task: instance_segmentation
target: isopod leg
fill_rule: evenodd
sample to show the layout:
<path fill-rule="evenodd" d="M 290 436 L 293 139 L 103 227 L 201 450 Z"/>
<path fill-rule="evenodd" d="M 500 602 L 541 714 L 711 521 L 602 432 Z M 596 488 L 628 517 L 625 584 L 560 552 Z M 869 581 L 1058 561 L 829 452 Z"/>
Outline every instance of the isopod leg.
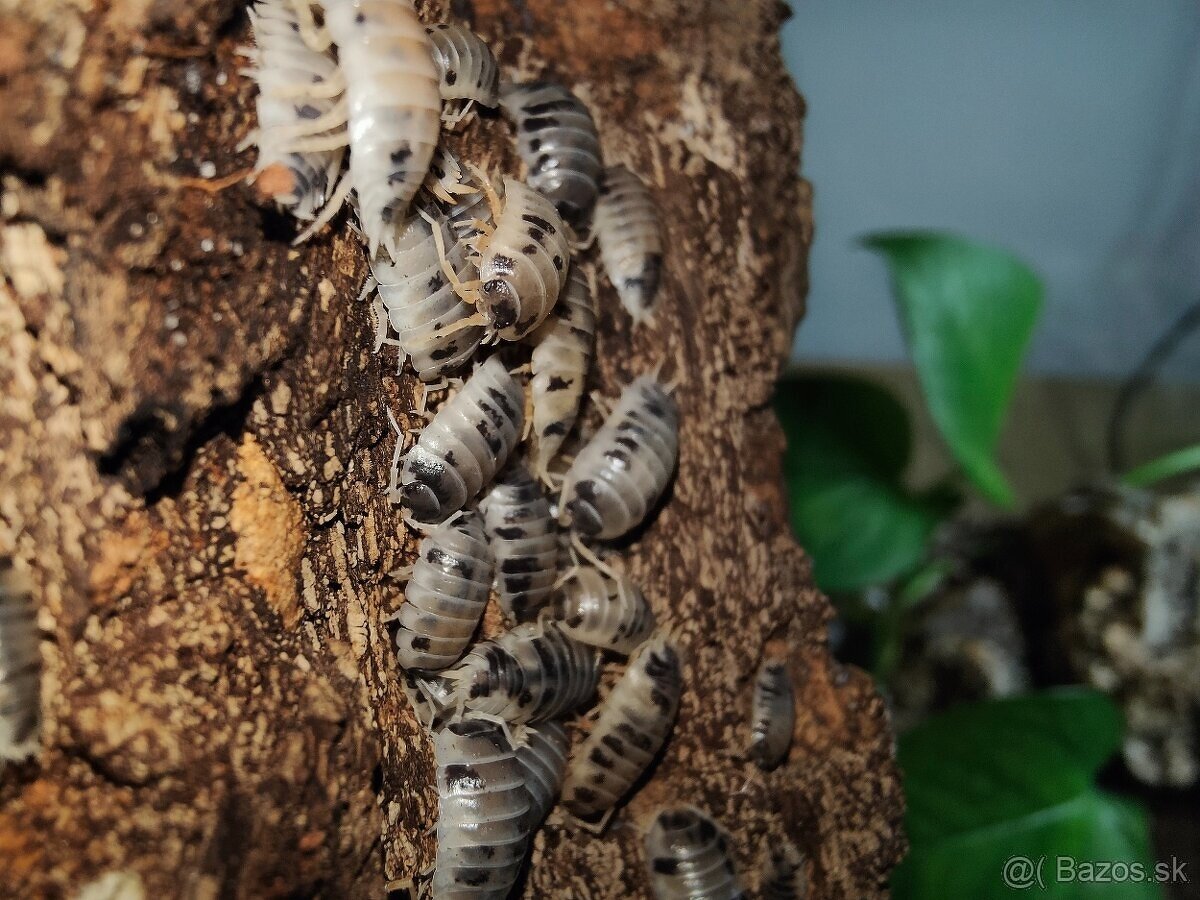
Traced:
<path fill-rule="evenodd" d="M 348 169 L 335 187 L 334 191 L 320 212 L 309 226 L 302 231 L 293 241 L 293 247 L 306 241 L 332 220 L 346 200 L 354 186 Z"/>
<path fill-rule="evenodd" d="M 462 282 L 447 257 L 444 237 L 441 224 L 437 221 L 425 210 L 420 210 L 420 214 L 428 221 L 431 226 L 439 261 L 444 274 L 457 295 L 464 301 L 473 305 L 476 300 L 476 292 L 480 285 L 480 281 Z M 453 333 L 449 331 L 442 333 Z"/>

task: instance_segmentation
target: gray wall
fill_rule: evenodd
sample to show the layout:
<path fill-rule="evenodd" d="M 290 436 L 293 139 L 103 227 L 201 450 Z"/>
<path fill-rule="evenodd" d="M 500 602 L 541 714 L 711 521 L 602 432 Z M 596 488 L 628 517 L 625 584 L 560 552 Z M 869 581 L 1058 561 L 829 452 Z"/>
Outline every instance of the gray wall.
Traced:
<path fill-rule="evenodd" d="M 793 18 L 784 28 L 784 53 L 809 106 L 803 172 L 815 185 L 817 234 L 813 251 L 810 314 L 798 335 L 794 356 L 801 362 L 834 360 L 892 362 L 906 358 L 883 268 L 873 255 L 856 247 L 855 238 L 869 231 L 898 228 L 946 228 L 1007 247 L 1031 262 L 1047 281 L 1047 303 L 1031 356 L 1031 369 L 1045 373 L 1119 376 L 1128 372 L 1161 329 L 1200 293 L 1200 7 L 1192 0 L 795 0 Z M 1200 340 L 1190 340 L 1169 374 L 1200 380 Z"/>

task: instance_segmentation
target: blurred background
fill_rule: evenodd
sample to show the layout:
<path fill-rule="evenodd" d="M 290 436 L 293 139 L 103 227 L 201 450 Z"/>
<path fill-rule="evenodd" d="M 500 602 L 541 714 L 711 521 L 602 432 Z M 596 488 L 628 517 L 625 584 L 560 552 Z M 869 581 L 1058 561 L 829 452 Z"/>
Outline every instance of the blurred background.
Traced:
<path fill-rule="evenodd" d="M 1200 496 L 1195 492 L 1200 392 L 1200 6 L 1192 0 L 1062 0 L 1056 3 L 932 0 L 794 3 L 784 34 L 784 54 L 808 105 L 802 174 L 814 184 L 816 228 L 808 309 L 777 404 L 788 436 L 793 523 L 840 615 L 835 632 L 841 658 L 872 669 L 893 706 L 909 795 L 913 852 L 893 884 L 898 896 L 1011 896 L 1001 871 L 1011 855 L 1187 862 L 1189 881 L 1154 876 L 1100 884 L 1076 877 L 1032 892 L 1055 897 L 1200 897 Z"/>

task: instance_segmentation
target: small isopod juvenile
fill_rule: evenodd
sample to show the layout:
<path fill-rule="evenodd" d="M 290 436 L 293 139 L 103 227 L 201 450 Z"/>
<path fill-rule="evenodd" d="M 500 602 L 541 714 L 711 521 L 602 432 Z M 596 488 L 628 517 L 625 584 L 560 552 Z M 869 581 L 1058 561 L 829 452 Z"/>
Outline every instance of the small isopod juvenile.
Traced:
<path fill-rule="evenodd" d="M 535 189 L 550 199 L 564 220 L 577 227 L 586 223 L 595 205 L 603 168 L 599 135 L 594 121 L 587 107 L 566 87 L 552 82 L 540 81 L 507 85 L 500 96 L 502 107 L 515 122 L 519 154 L 527 168 L 527 181 Z"/>
<path fill-rule="evenodd" d="M 461 662 L 443 673 L 454 687 L 454 696 L 461 707 L 474 713 L 498 717 L 510 723 L 535 722 L 557 718 L 579 707 L 594 694 L 600 674 L 595 650 L 569 638 L 552 622 L 522 624 L 492 640 L 476 644 Z"/>
<path fill-rule="evenodd" d="M 675 402 L 654 375 L 643 375 L 625 387 L 617 404 L 601 428 L 577 455 L 567 472 L 563 483 L 560 521 L 582 535 L 605 540 L 619 537 L 643 522 L 666 488 L 677 462 L 679 413 Z"/>
<path fill-rule="evenodd" d="M 404 458 L 399 475 L 399 500 L 417 520 L 425 522 L 441 521 L 460 509 L 491 481 L 519 440 L 522 432 L 524 395 L 520 384 L 511 376 L 498 357 L 493 356 L 479 366 L 456 394 L 442 406 Z"/>
<path fill-rule="evenodd" d="M 480 177 L 489 208 L 491 221 L 477 220 L 474 224 L 481 230 L 474 243 L 480 252 L 478 282 L 464 282 L 452 279 L 461 296 L 478 308 L 476 314 L 464 320 L 459 327 L 485 325 L 502 339 L 512 341 L 525 337 L 547 318 L 566 283 L 570 252 L 566 227 L 558 213 L 546 198 L 525 184 L 511 178 L 505 178 L 502 199 L 485 177 Z"/>
<path fill-rule="evenodd" d="M 459 24 L 443 23 L 427 28 L 433 50 L 433 57 L 440 75 L 439 87 L 442 99 L 458 106 L 448 109 L 444 117 L 448 126 L 452 127 L 465 118 L 474 103 L 491 108 L 497 106 L 499 81 L 498 68 L 493 54 L 486 42 L 470 29 Z"/>
<path fill-rule="evenodd" d="M 663 242 L 661 225 L 653 199 L 644 183 L 626 167 L 618 165 L 608 168 L 604 174 L 594 218 L 594 231 L 599 242 L 602 261 L 609 278 L 616 289 L 621 302 L 636 324 L 648 318 L 652 313 L 661 278 L 663 262 Z"/>
<path fill-rule="evenodd" d="M 763 660 L 756 675 L 753 691 L 751 731 L 748 754 L 759 767 L 768 771 L 780 765 L 786 757 L 790 746 L 795 725 L 794 689 L 786 658 L 781 655 L 772 655 Z"/>
<path fill-rule="evenodd" d="M 677 714 L 682 688 L 681 660 L 675 646 L 665 635 L 659 634 L 643 644 L 630 660 L 626 670 L 599 708 L 599 713 L 586 739 L 572 756 L 563 790 L 564 804 L 572 814 L 587 821 L 595 821 L 608 814 L 645 771 L 665 743 Z"/>
<path fill-rule="evenodd" d="M 531 829 L 530 796 L 525 785 L 525 773 L 504 725 L 471 717 L 447 724 L 433 736 L 439 804 L 436 859 L 430 894 L 440 900 L 503 900 L 512 888 L 526 854 Z"/>
<path fill-rule="evenodd" d="M 550 480 L 550 463 L 573 426 L 577 416 L 594 350 L 596 326 L 595 299 L 587 279 L 577 264 L 571 264 L 567 288 L 547 319 L 528 339 L 534 346 L 531 356 L 531 382 L 533 433 L 535 440 L 534 464 L 538 475 L 544 481 Z"/>
<path fill-rule="evenodd" d="M 759 892 L 762 900 L 805 900 L 808 892 L 807 876 L 804 866 L 804 857 L 791 841 L 785 840 L 778 844 L 771 844 L 768 849 L 767 859 L 762 871 Z"/>
<path fill-rule="evenodd" d="M 300 220 L 311 221 L 321 212 L 332 192 L 344 159 L 343 139 L 337 137 L 329 147 L 309 151 L 292 149 L 312 139 L 324 140 L 345 121 L 335 109 L 345 84 L 331 53 L 314 48 L 303 39 L 295 6 L 290 0 L 261 0 L 248 9 L 255 44 L 244 51 L 252 66 L 245 72 L 258 84 L 256 103 L 258 126 L 242 143 L 259 145 L 254 177 L 259 188 Z"/>
<path fill-rule="evenodd" d="M 324 0 L 325 26 L 338 49 L 338 63 L 345 78 L 351 179 L 358 198 L 361 221 L 372 259 L 381 245 L 391 252 L 408 213 L 410 203 L 423 182 L 440 133 L 442 104 L 431 42 L 411 0 Z"/>
<path fill-rule="evenodd" d="M 614 578 L 607 578 L 596 569 L 586 566 L 577 570 L 564 586 L 554 608 L 555 617 L 562 629 L 577 641 L 622 654 L 630 653 L 646 640 L 655 629 L 656 620 L 643 594 L 627 576 L 619 574 Z"/>
<path fill-rule="evenodd" d="M 421 216 L 413 216 L 396 241 L 391 263 L 377 257 L 372 263 L 372 273 L 377 285 L 379 301 L 383 308 L 381 324 L 386 320 L 397 333 L 397 339 L 385 339 L 386 327 L 382 327 L 376 343 L 396 343 L 409 358 L 420 379 L 428 383 L 465 364 L 473 355 L 486 335 L 482 327 L 455 330 L 448 334 L 446 328 L 472 313 L 470 308 L 453 290 L 444 274 L 433 233 L 436 227 L 448 241 L 449 231 L 445 221 L 430 221 Z M 445 258 L 461 278 L 473 278 L 476 272 L 464 241 L 454 241 Z"/>
<path fill-rule="evenodd" d="M 36 610 L 28 578 L 11 567 L 5 566 L 0 569 L 0 770 L 5 761 L 18 761 L 31 755 L 37 750 L 40 728 L 39 691 L 41 667 L 36 626 Z"/>
<path fill-rule="evenodd" d="M 748 900 L 749 896 L 741 884 L 731 855 L 729 838 L 725 830 L 706 814 L 690 805 L 660 810 L 645 835 L 645 847 L 651 883 L 657 900 Z"/>
<path fill-rule="evenodd" d="M 534 828 L 542 822 L 556 802 L 560 793 L 565 773 L 569 743 L 566 731 L 560 722 L 549 721 L 536 725 L 516 726 L 515 731 L 518 741 L 516 751 L 517 757 L 525 772 L 525 782 L 531 798 L 530 816 Z"/>
<path fill-rule="evenodd" d="M 435 670 L 446 668 L 462 656 L 479 623 L 488 599 L 492 578 L 492 557 L 478 511 L 467 510 L 439 525 L 420 541 L 417 559 L 405 590 L 405 599 L 397 615 L 399 626 L 396 636 L 398 660 L 403 668 Z"/>
<path fill-rule="evenodd" d="M 550 503 L 539 484 L 521 463 L 509 463 L 480 502 L 487 534 L 496 563 L 496 582 L 501 608 L 510 619 L 520 622 L 531 621 L 550 600 L 556 578 L 559 551 L 557 525 L 551 513 Z"/>

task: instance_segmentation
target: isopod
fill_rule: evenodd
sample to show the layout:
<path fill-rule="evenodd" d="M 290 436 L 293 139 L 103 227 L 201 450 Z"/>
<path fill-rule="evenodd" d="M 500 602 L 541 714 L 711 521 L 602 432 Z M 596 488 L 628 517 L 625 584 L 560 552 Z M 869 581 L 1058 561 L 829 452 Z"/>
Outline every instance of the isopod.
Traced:
<path fill-rule="evenodd" d="M 563 790 L 564 804 L 573 815 L 588 821 L 594 821 L 611 810 L 647 768 L 666 741 L 677 714 L 682 688 L 681 660 L 675 646 L 665 635 L 659 634 L 643 644 L 630 660 L 626 670 L 599 708 L 599 713 L 586 739 L 572 756 Z"/>
<path fill-rule="evenodd" d="M 501 607 L 509 618 L 519 622 L 531 621 L 550 600 L 557 574 L 558 548 L 557 524 L 551 513 L 550 503 L 539 484 L 521 463 L 509 463 L 480 502 L 487 534 L 496 563 L 496 583 Z"/>
<path fill-rule="evenodd" d="M 14 761 L 24 759 L 35 752 L 39 743 L 40 723 L 39 691 L 41 667 L 36 626 L 36 611 L 28 577 L 6 565 L 0 569 L 0 770 L 5 760 Z"/>
<path fill-rule="evenodd" d="M 386 319 L 398 335 L 387 343 L 396 343 L 409 358 L 420 379 L 429 382 L 461 366 L 471 358 L 486 334 L 482 327 L 455 330 L 447 334 L 447 327 L 470 315 L 470 308 L 453 290 L 444 274 L 432 230 L 437 227 L 446 238 L 449 234 L 445 221 L 431 222 L 420 216 L 413 216 L 402 231 L 393 250 L 392 263 L 377 257 L 372 263 L 372 272 Z M 456 241 L 445 257 L 461 278 L 473 278 L 476 272 L 464 241 Z M 384 328 L 377 343 L 383 343 Z"/>
<path fill-rule="evenodd" d="M 461 296 L 478 308 L 476 314 L 464 320 L 458 327 L 485 325 L 502 339 L 512 341 L 525 337 L 546 319 L 566 283 L 570 252 L 566 227 L 558 213 L 546 198 L 525 184 L 505 177 L 502 198 L 485 178 L 480 177 L 489 206 L 491 222 L 479 221 L 474 224 L 485 230 L 477 236 L 479 281 L 466 283 L 452 279 Z"/>
<path fill-rule="evenodd" d="M 258 143 L 255 178 L 259 188 L 300 220 L 314 220 L 331 195 L 344 159 L 344 138 L 334 138 L 332 146 L 309 151 L 292 149 L 315 139 L 322 141 L 345 122 L 336 107 L 345 84 L 331 53 L 313 48 L 303 39 L 295 6 L 290 0 L 261 0 L 248 9 L 255 44 L 243 51 L 252 64 L 246 72 L 258 85 L 256 103 L 258 126 L 242 144 Z"/>
<path fill-rule="evenodd" d="M 585 536 L 606 540 L 619 537 L 643 522 L 666 488 L 677 462 L 679 413 L 674 400 L 653 375 L 643 375 L 625 387 L 616 406 L 600 429 L 578 454 L 565 475 L 559 521 Z"/>
<path fill-rule="evenodd" d="M 527 167 L 527 181 L 535 189 L 550 199 L 564 220 L 577 227 L 585 224 L 595 205 L 603 168 L 599 135 L 594 121 L 587 107 L 566 87 L 552 82 L 540 81 L 507 85 L 500 96 L 502 107 L 515 122 L 519 155 Z"/>
<path fill-rule="evenodd" d="M 516 726 L 517 742 L 517 757 L 525 772 L 525 783 L 531 799 L 530 818 L 535 827 L 541 823 L 554 805 L 560 793 L 565 773 L 569 743 L 565 728 L 558 722 L 550 721 L 535 725 Z"/>
<path fill-rule="evenodd" d="M 599 242 L 602 261 L 609 278 L 616 289 L 621 303 L 637 325 L 652 314 L 660 282 L 663 263 L 663 242 L 661 225 L 653 199 L 644 183 L 626 167 L 618 165 L 605 170 L 594 217 L 594 230 Z"/>
<path fill-rule="evenodd" d="M 806 900 L 808 888 L 803 856 L 791 841 L 785 840 L 781 843 L 769 845 L 767 860 L 762 872 L 759 892 L 763 900 Z"/>
<path fill-rule="evenodd" d="M 469 717 L 446 725 L 433 736 L 439 801 L 436 842 L 437 852 L 430 894 L 440 900 L 504 900 L 517 877 L 528 846 L 530 831 L 530 797 L 525 785 L 525 775 L 504 725 Z"/>
<path fill-rule="evenodd" d="M 478 511 L 468 510 L 434 528 L 419 544 L 418 557 L 405 590 L 405 600 L 397 615 L 399 623 L 396 639 L 399 664 L 405 668 L 437 670 L 453 664 L 462 656 L 479 623 L 488 599 L 492 578 L 492 556 Z"/>
<path fill-rule="evenodd" d="M 748 754 L 759 767 L 765 770 L 775 769 L 786 758 L 795 726 L 794 690 L 786 659 L 782 657 L 768 656 L 761 664 L 756 675 L 753 692 L 751 731 Z"/>
<path fill-rule="evenodd" d="M 440 134 L 442 104 L 438 85 L 440 80 L 429 38 L 417 16 L 412 0 L 324 0 L 325 25 L 338 49 L 339 64 L 346 83 L 351 179 L 358 198 L 362 226 L 368 240 L 370 258 L 374 258 L 381 245 L 392 251 L 412 200 L 423 181 Z"/>
<path fill-rule="evenodd" d="M 460 108 L 449 110 L 444 117 L 452 128 L 469 113 L 473 102 L 488 107 L 495 107 L 498 99 L 499 75 L 494 55 L 486 42 L 470 29 L 457 24 L 443 23 L 427 28 L 433 50 L 433 57 L 440 74 L 439 88 L 442 99 L 451 103 L 460 102 Z"/>
<path fill-rule="evenodd" d="M 579 707 L 595 693 L 599 674 L 598 661 L 594 649 L 571 640 L 552 622 L 522 624 L 492 640 L 476 644 L 461 662 L 442 673 L 453 684 L 456 700 L 461 707 L 474 713 L 499 717 L 510 723 L 535 722 L 557 718 Z"/>
<path fill-rule="evenodd" d="M 571 264 L 567 288 L 547 319 L 528 339 L 534 346 L 531 356 L 531 382 L 533 433 L 535 437 L 534 465 L 539 477 L 548 482 L 550 463 L 573 426 L 577 416 L 594 350 L 596 326 L 596 313 L 594 297 L 587 280 L 577 264 Z"/>
<path fill-rule="evenodd" d="M 524 395 L 521 387 L 497 357 L 493 356 L 479 366 L 456 394 L 442 406 L 404 458 L 400 473 L 399 500 L 420 521 L 441 521 L 460 509 L 491 481 L 497 470 L 503 466 L 522 433 Z"/>
<path fill-rule="evenodd" d="M 566 633 L 577 641 L 622 654 L 629 654 L 648 638 L 655 629 L 656 620 L 643 594 L 628 577 L 620 574 L 614 578 L 607 578 L 594 568 L 584 566 L 577 570 L 564 587 L 554 609 L 555 618 Z"/>
<path fill-rule="evenodd" d="M 748 900 L 748 894 L 742 886 L 731 855 L 728 834 L 710 817 L 691 805 L 660 810 L 645 835 L 645 845 L 651 884 L 657 900 Z"/>

